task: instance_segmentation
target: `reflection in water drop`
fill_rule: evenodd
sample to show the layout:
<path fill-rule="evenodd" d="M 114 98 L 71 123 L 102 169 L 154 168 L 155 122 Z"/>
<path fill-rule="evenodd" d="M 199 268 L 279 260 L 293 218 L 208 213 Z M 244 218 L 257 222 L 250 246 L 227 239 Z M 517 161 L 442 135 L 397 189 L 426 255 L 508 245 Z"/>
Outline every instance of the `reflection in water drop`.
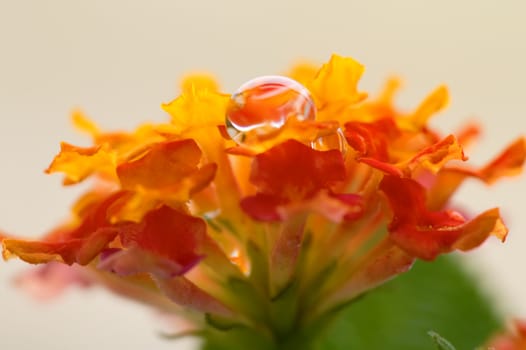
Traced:
<path fill-rule="evenodd" d="M 267 137 L 279 131 L 289 119 L 294 118 L 298 121 L 315 120 L 316 108 L 308 90 L 304 86 L 292 79 L 281 76 L 262 76 L 249 81 L 241 86 L 232 96 L 227 110 L 226 125 L 229 135 L 238 143 L 244 143 L 257 142 L 258 138 Z"/>

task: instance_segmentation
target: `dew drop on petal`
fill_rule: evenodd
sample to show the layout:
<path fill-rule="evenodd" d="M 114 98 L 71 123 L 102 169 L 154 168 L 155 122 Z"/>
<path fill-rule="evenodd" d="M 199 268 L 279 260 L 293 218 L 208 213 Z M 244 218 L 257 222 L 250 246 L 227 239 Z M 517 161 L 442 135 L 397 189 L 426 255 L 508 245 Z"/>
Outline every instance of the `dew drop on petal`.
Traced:
<path fill-rule="evenodd" d="M 259 137 L 267 137 L 278 131 L 289 119 L 294 118 L 298 121 L 315 120 L 316 109 L 312 98 L 308 90 L 295 80 L 281 76 L 263 76 L 251 80 L 242 85 L 232 96 L 226 114 L 226 126 L 229 134 L 237 143 L 243 143 L 247 141 L 247 137 L 255 139 Z"/>
<path fill-rule="evenodd" d="M 347 143 L 344 135 L 342 129 L 338 129 L 332 132 L 325 135 L 320 136 L 311 142 L 311 147 L 316 150 L 320 151 L 335 150 L 339 150 L 344 156 L 347 150 Z"/>

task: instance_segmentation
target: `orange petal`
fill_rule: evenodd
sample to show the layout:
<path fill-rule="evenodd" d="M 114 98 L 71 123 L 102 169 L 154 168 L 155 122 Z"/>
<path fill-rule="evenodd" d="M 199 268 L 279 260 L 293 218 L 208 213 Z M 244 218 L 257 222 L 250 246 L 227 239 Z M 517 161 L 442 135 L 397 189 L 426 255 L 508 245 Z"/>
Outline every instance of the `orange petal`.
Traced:
<path fill-rule="evenodd" d="M 464 155 L 463 150 L 454 135 L 450 135 L 440 141 L 422 150 L 408 162 L 407 169 L 410 171 L 417 167 L 425 168 L 436 174 L 448 161 L 455 159 L 460 160 L 464 160 L 468 159 Z"/>
<path fill-rule="evenodd" d="M 32 264 L 48 263 L 54 261 L 62 262 L 70 265 L 76 262 L 82 265 L 86 265 L 108 244 L 116 237 L 118 231 L 109 229 L 101 229 L 94 232 L 87 238 L 83 239 L 77 238 L 73 238 L 61 241 L 35 241 L 12 239 L 4 239 L 2 242 L 4 259 L 16 256 L 25 261 Z"/>
<path fill-rule="evenodd" d="M 479 125 L 475 123 L 469 123 L 465 125 L 458 131 L 455 134 L 459 143 L 465 148 L 475 141 L 480 135 L 481 133 L 481 129 Z"/>
<path fill-rule="evenodd" d="M 197 168 L 203 154 L 193 139 L 189 139 L 184 140 L 168 141 L 155 144 L 140 158 L 120 164 L 117 168 L 117 174 L 123 188 L 137 191 L 144 190 L 151 191 L 163 197 L 169 196 L 181 201 L 186 201 L 192 193 L 202 189 L 214 178 L 216 170 L 216 164 L 207 164 L 201 168 Z"/>
<path fill-rule="evenodd" d="M 516 175 L 520 173 L 526 159 L 526 142 L 524 138 L 519 138 L 507 147 L 496 157 L 484 166 L 478 170 L 457 167 L 445 168 L 439 171 L 432 185 L 429 190 L 428 203 L 429 208 L 436 209 L 443 207 L 453 194 L 466 178 L 471 177 L 477 178 L 488 184 L 492 184 L 502 177 Z"/>
<path fill-rule="evenodd" d="M 459 250 L 466 251 L 476 248 L 486 240 L 489 235 L 495 236 L 503 242 L 505 241 L 508 231 L 501 218 L 498 208 L 493 208 L 479 215 L 475 218 L 465 224 L 461 229 L 461 234 L 459 238 L 452 247 Z"/>
<path fill-rule="evenodd" d="M 95 146 L 86 148 L 73 146 L 62 141 L 60 153 L 54 159 L 50 165 L 45 171 L 47 173 L 62 172 L 65 174 L 64 183 L 66 185 L 74 184 L 80 182 L 89 176 L 95 173 L 112 178 L 115 177 L 115 154 L 100 146 Z"/>
<path fill-rule="evenodd" d="M 519 174 L 522 170 L 526 157 L 526 138 L 519 138 L 505 149 L 502 153 L 489 163 L 483 168 L 477 172 L 477 176 L 490 185 L 499 178 L 505 176 L 510 176 Z"/>

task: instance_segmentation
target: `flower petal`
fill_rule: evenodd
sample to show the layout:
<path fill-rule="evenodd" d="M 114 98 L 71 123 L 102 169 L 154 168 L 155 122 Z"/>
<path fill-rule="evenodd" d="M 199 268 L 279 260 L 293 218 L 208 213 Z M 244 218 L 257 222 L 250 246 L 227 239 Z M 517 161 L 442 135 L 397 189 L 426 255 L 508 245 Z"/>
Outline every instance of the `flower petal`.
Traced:
<path fill-rule="evenodd" d="M 425 189 L 415 181 L 386 175 L 380 184 L 380 189 L 386 194 L 393 212 L 393 218 L 388 227 L 391 239 L 399 246 L 411 255 L 427 260 L 432 260 L 439 254 L 449 252 L 455 249 L 469 250 L 479 246 L 489 235 L 494 235 L 503 240 L 507 231 L 501 220 L 497 209 L 490 210 L 467 222 L 460 214 L 453 211 L 429 211 L 425 205 Z"/>
<path fill-rule="evenodd" d="M 311 63 L 305 62 L 301 62 L 296 64 L 288 71 L 286 75 L 291 78 L 303 85 L 306 86 L 315 78 L 319 68 L 318 66 Z"/>
<path fill-rule="evenodd" d="M 184 277 L 175 277 L 170 279 L 166 279 L 154 278 L 154 279 L 162 293 L 174 302 L 179 305 L 193 309 L 201 312 L 214 314 L 229 317 L 233 315 L 232 311 L 227 308 L 226 306 Z"/>
<path fill-rule="evenodd" d="M 46 170 L 46 173 L 61 172 L 65 174 L 64 181 L 65 185 L 77 184 L 89 176 L 95 173 L 111 178 L 115 178 L 115 154 L 103 147 L 99 146 L 95 146 L 86 148 L 73 146 L 62 141 L 60 153 L 54 159 Z"/>
<path fill-rule="evenodd" d="M 452 247 L 459 250 L 466 251 L 476 248 L 484 242 L 490 234 L 491 235 L 495 236 L 503 242 L 505 241 L 508 231 L 501 218 L 498 208 L 493 208 L 479 215 L 458 229 L 461 230 L 459 238 Z"/>
<path fill-rule="evenodd" d="M 255 157 L 251 168 L 250 180 L 258 189 L 262 193 L 293 200 L 299 200 L 310 197 L 320 190 L 325 189 L 336 183 L 345 179 L 345 168 L 341 152 L 336 150 L 324 151 L 317 151 L 294 140 L 288 140 Z"/>
<path fill-rule="evenodd" d="M 526 159 L 526 140 L 523 138 L 519 138 L 507 147 L 496 157 L 481 168 L 477 170 L 466 168 L 456 167 L 444 168 L 437 173 L 429 190 L 428 202 L 427 204 L 430 209 L 437 209 L 443 207 L 464 180 L 470 177 L 476 178 L 488 184 L 492 184 L 502 177 L 517 175 L 522 171 L 522 167 Z"/>
<path fill-rule="evenodd" d="M 88 237 L 84 239 L 76 238 L 72 238 L 62 241 L 36 241 L 13 239 L 4 239 L 2 242 L 4 259 L 8 259 L 12 256 L 16 256 L 29 263 L 34 264 L 46 263 L 56 261 L 62 262 L 70 265 L 74 263 L 78 263 L 82 265 L 86 265 L 106 246 L 116 237 L 118 232 L 107 228 L 103 228 L 94 232 Z"/>
<path fill-rule="evenodd" d="M 369 122 L 352 121 L 345 124 L 345 137 L 348 143 L 357 153 L 356 159 L 360 162 L 367 164 L 390 175 L 411 177 L 412 173 L 417 169 L 422 168 L 428 169 L 435 173 L 448 161 L 454 159 L 465 160 L 462 148 L 454 136 L 450 135 L 443 139 L 436 142 L 430 140 L 414 142 L 415 136 L 423 136 L 402 132 L 395 123 L 394 119 L 388 117 Z"/>
<path fill-rule="evenodd" d="M 138 158 L 121 164 L 117 168 L 117 174 L 123 188 L 137 191 L 148 190 L 164 197 L 168 195 L 181 201 L 187 201 L 190 195 L 208 185 L 215 175 L 216 169 L 215 164 L 208 164 L 198 169 L 202 154 L 194 140 L 186 139 L 185 140 L 169 141 L 158 143 L 151 146 L 145 154 Z"/>
<path fill-rule="evenodd" d="M 360 158 L 365 157 L 370 158 L 374 158 L 382 162 L 389 162 L 389 141 L 395 139 L 400 136 L 400 132 L 393 119 L 391 118 L 383 118 L 369 123 L 363 122 L 353 121 L 345 123 L 345 136 L 348 143 L 353 149 L 357 151 Z"/>
<path fill-rule="evenodd" d="M 445 138 L 425 148 L 416 155 L 408 162 L 407 169 L 410 171 L 419 167 L 427 169 L 436 174 L 448 161 L 455 159 L 458 160 L 468 160 L 464 155 L 463 150 L 454 135 L 450 135 Z"/>
<path fill-rule="evenodd" d="M 125 191 L 120 191 L 98 200 L 85 208 L 80 223 L 72 228 L 64 228 L 55 230 L 41 240 L 27 240 L 11 238 L 4 238 L 2 242 L 4 259 L 16 256 L 27 262 L 34 264 L 45 263 L 53 261 L 63 262 L 69 265 L 75 263 L 86 265 L 98 255 L 117 235 L 119 230 L 110 223 L 111 210 L 119 205 L 119 200 L 127 195 Z"/>
<path fill-rule="evenodd" d="M 308 86 L 309 90 L 313 93 L 318 109 L 323 109 L 328 105 L 337 103 L 348 104 L 353 104 L 363 99 L 366 95 L 357 91 L 357 86 L 358 82 L 364 70 L 364 66 L 353 59 L 349 57 L 344 57 L 337 55 L 333 55 L 328 63 L 323 65 L 313 81 Z"/>
<path fill-rule="evenodd" d="M 279 207 L 286 203 L 286 200 L 276 196 L 259 193 L 255 195 L 243 198 L 240 203 L 240 205 L 244 212 L 256 220 L 263 221 L 279 221 L 283 219 L 279 212 Z"/>
<path fill-rule="evenodd" d="M 526 139 L 522 137 L 511 144 L 494 159 L 480 170 L 478 171 L 477 176 L 488 184 L 491 184 L 501 177 L 506 176 L 518 175 L 522 170 L 522 168 L 526 159 Z"/>
<path fill-rule="evenodd" d="M 448 89 L 444 86 L 439 86 L 421 103 L 413 114 L 409 118 L 405 119 L 399 119 L 400 123 L 403 128 L 407 128 L 411 130 L 419 130 L 425 127 L 432 116 L 446 107 L 449 99 Z"/>
<path fill-rule="evenodd" d="M 94 138 L 101 134 L 101 131 L 97 125 L 92 121 L 80 110 L 74 110 L 71 114 L 71 118 L 75 127 L 79 130 L 88 134 Z"/>
<path fill-rule="evenodd" d="M 226 109 L 229 99 L 229 95 L 221 94 L 216 91 L 213 83 L 209 80 L 205 79 L 201 76 L 196 78 L 188 78 L 183 84 L 183 92 L 179 97 L 169 103 L 163 104 L 162 107 L 172 118 L 172 124 L 177 132 L 182 132 L 192 129 L 207 126 L 215 126 L 224 124 Z"/>
<path fill-rule="evenodd" d="M 131 276 L 146 273 L 162 278 L 170 278 L 175 276 L 182 275 L 186 272 L 198 262 L 199 258 L 193 263 L 186 266 L 182 265 L 176 261 L 160 256 L 137 247 L 131 247 L 127 249 L 111 249 L 104 251 L 101 255 L 101 259 L 97 267 L 99 269 L 112 272 L 120 276 Z"/>
<path fill-rule="evenodd" d="M 158 258 L 162 258 L 175 263 L 186 269 L 194 265 L 201 257 L 201 248 L 206 235 L 206 225 L 203 220 L 186 214 L 167 206 L 163 206 L 147 213 L 141 223 L 131 224 L 124 226 L 120 233 L 121 240 L 126 248 L 136 247 L 149 253 Z"/>
<path fill-rule="evenodd" d="M 87 287 L 91 285 L 96 281 L 83 269 L 77 265 L 70 266 L 55 262 L 51 262 L 32 269 L 16 277 L 15 281 L 17 285 L 37 299 L 42 300 L 50 299 L 59 295 L 67 288 L 74 285 L 76 286 Z"/>

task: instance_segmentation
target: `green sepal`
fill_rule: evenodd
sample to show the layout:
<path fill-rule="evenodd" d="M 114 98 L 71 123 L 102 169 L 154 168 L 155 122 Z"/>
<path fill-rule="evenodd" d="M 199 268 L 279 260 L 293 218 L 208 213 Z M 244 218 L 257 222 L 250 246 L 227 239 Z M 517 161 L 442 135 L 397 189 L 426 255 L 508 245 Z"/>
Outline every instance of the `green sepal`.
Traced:
<path fill-rule="evenodd" d="M 297 321 L 298 301 L 298 285 L 295 281 L 291 281 L 275 298 L 271 300 L 269 312 L 271 324 L 277 338 L 282 339 L 287 336 L 293 331 Z"/>
<path fill-rule="evenodd" d="M 252 282 L 263 294 L 267 295 L 269 294 L 268 285 L 269 280 L 268 267 L 268 262 L 260 247 L 252 241 L 247 241 L 247 253 L 251 262 L 251 272 L 249 277 Z"/>
<path fill-rule="evenodd" d="M 230 319 L 222 317 L 218 315 L 208 314 L 209 313 L 205 314 L 205 321 L 208 326 L 213 328 L 217 330 L 224 331 L 230 330 L 236 327 L 238 327 L 241 325 L 239 323 L 235 322 Z"/>

